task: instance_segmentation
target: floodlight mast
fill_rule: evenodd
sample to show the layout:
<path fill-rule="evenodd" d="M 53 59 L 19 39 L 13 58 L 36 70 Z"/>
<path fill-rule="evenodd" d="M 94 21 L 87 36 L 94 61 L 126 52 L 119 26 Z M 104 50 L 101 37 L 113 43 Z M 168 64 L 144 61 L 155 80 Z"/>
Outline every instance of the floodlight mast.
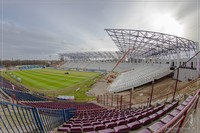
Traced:
<path fill-rule="evenodd" d="M 130 51 L 130 50 L 134 50 L 132 49 L 128 49 L 128 50 L 117 63 L 113 69 L 112 68 L 112 73 L 118 65 L 123 61 L 126 56 Z"/>

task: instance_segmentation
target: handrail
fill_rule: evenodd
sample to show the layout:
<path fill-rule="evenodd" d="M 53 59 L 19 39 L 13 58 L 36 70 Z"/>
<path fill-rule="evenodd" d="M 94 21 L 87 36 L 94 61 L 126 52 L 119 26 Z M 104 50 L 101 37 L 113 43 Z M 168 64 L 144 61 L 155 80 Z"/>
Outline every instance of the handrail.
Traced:
<path fill-rule="evenodd" d="M 174 123 L 179 119 L 180 119 L 182 115 L 185 115 L 183 114 L 189 111 L 187 110 L 192 109 L 190 107 L 196 103 L 200 94 L 200 90 L 197 91 L 197 92 L 191 100 L 184 108 L 185 109 L 181 110 L 179 114 L 173 118 L 170 122 L 166 124 L 157 131 L 155 132 L 157 133 L 161 133 L 165 131 L 168 127 Z"/>
<path fill-rule="evenodd" d="M 9 132 L 12 130 L 14 133 L 15 131 L 22 132 L 46 132 L 50 131 L 56 127 L 62 124 L 66 121 L 70 119 L 75 113 L 76 109 L 72 108 L 66 109 L 57 109 L 41 108 L 37 108 L 29 106 L 20 105 L 18 104 L 14 104 L 7 102 L 0 102 L 0 112 L 2 112 L 0 119 L 1 126 L 0 127 L 1 131 L 5 132 Z M 14 119 L 16 118 L 17 120 L 15 121 Z"/>

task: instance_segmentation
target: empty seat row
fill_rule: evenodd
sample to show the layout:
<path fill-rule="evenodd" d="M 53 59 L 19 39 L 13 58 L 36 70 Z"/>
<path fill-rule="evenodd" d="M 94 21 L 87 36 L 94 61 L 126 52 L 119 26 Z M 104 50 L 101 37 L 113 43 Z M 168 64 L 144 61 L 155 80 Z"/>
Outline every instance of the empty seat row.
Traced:
<path fill-rule="evenodd" d="M 56 102 L 50 101 L 44 101 L 42 102 L 22 102 L 22 104 L 23 104 L 34 107 L 43 108 L 59 109 L 75 108 L 76 108 L 78 112 L 76 113 L 84 113 L 86 111 L 92 111 L 90 112 L 94 111 L 92 112 L 104 110 L 106 109 L 102 107 L 93 103 L 76 102 L 70 101 L 63 102 L 55 101 Z"/>
<path fill-rule="evenodd" d="M 76 132 L 123 132 L 127 132 L 141 128 L 143 126 L 147 125 L 153 121 L 156 120 L 177 106 L 178 102 L 173 102 L 167 106 L 163 105 L 161 105 L 144 109 L 140 109 L 133 111 L 134 110 L 130 110 L 122 111 L 124 110 L 118 111 L 113 110 L 111 111 L 105 111 L 101 112 L 102 116 L 101 118 L 99 115 L 93 115 L 93 116 L 86 119 L 82 119 L 76 116 L 72 118 L 68 122 L 64 123 L 61 128 L 60 126 L 57 131 Z M 110 114 L 118 113 L 118 115 L 110 115 Z M 119 114 L 124 114 L 122 115 Z M 108 116 L 106 117 L 103 116 Z"/>
<path fill-rule="evenodd" d="M 108 88 L 110 92 L 117 92 L 125 90 L 142 85 L 152 81 L 152 80 L 157 79 L 166 75 L 170 73 L 170 66 L 168 65 L 162 65 L 154 64 L 153 67 L 150 63 L 149 65 L 140 65 L 140 67 L 136 68 L 133 70 L 128 71 L 120 74 Z"/>
<path fill-rule="evenodd" d="M 183 103 L 179 105 L 168 114 L 157 122 L 145 129 L 140 131 L 140 133 L 147 133 L 156 132 L 166 124 L 170 123 L 173 119 L 177 117 L 180 112 L 186 107 L 188 103 L 192 100 L 193 96 L 189 96 Z"/>
<path fill-rule="evenodd" d="M 14 99 L 16 99 L 18 101 L 45 101 L 46 99 L 45 98 L 41 98 L 32 94 L 29 93 L 16 90 L 9 89 L 3 88 L 1 88 L 4 92 Z"/>
<path fill-rule="evenodd" d="M 28 91 L 28 89 L 23 86 L 19 85 L 17 85 L 0 76 L 0 88 L 4 88 L 13 89 L 21 91 Z"/>

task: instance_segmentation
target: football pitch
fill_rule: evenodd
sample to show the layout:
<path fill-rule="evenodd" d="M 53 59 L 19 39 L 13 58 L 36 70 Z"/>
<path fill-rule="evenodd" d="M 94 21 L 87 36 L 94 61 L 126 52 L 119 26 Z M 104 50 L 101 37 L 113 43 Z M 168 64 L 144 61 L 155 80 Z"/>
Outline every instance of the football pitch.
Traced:
<path fill-rule="evenodd" d="M 4 74 L 5 77 L 13 82 L 23 85 L 30 90 L 36 92 L 42 93 L 48 96 L 66 95 L 71 96 L 75 96 L 75 98 L 79 99 L 83 99 L 87 98 L 86 94 L 85 94 L 100 76 L 100 73 L 92 72 L 87 72 L 77 71 L 65 70 L 49 69 L 44 69 L 25 70 L 13 71 L 7 71 L 5 75 Z M 21 78 L 21 83 L 18 82 L 14 79 L 13 79 L 11 75 L 15 75 L 16 78 Z"/>

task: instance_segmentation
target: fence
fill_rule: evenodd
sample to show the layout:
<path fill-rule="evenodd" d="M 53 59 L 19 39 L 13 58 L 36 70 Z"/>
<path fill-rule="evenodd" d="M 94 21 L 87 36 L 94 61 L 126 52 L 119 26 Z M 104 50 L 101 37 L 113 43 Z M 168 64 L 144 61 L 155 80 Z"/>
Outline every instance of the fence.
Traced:
<path fill-rule="evenodd" d="M 56 127 L 60 126 L 62 124 L 66 121 L 70 119 L 74 115 L 76 110 L 74 109 L 54 109 L 38 108 L 34 108 L 29 106 L 25 106 L 4 102 L 0 102 L 0 132 L 7 133 L 5 132 L 12 133 L 31 132 L 46 132 L 50 131 Z"/>
<path fill-rule="evenodd" d="M 177 133 L 185 131 L 185 132 L 194 132 L 191 130 L 196 130 L 194 129 L 198 127 L 188 128 L 187 127 L 187 126 L 190 120 L 191 120 L 191 116 L 195 111 L 197 107 L 197 105 L 199 101 L 200 91 L 197 91 L 197 92 L 192 99 L 186 106 L 177 116 L 173 118 L 173 120 L 166 124 L 157 131 L 155 132 L 160 133 L 164 132 L 168 133 L 173 132 L 177 132 Z M 196 115 L 198 115 L 197 113 Z M 187 128 L 187 131 L 186 130 Z"/>

